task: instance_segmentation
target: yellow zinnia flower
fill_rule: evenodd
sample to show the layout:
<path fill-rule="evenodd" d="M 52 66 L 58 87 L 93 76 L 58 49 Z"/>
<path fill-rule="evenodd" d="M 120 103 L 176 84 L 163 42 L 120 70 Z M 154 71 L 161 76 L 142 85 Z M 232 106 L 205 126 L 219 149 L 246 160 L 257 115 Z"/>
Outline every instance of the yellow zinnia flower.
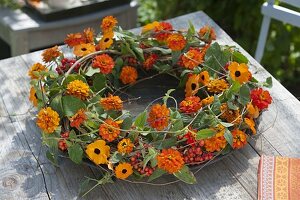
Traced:
<path fill-rule="evenodd" d="M 56 130 L 59 125 L 60 120 L 59 115 L 56 111 L 52 110 L 51 106 L 40 110 L 37 117 L 37 121 L 36 123 L 44 132 L 48 133 L 52 133 Z"/>
<path fill-rule="evenodd" d="M 43 65 L 40 63 L 35 63 L 35 64 L 31 66 L 30 71 L 29 69 L 28 74 L 31 78 L 32 79 L 38 79 L 39 77 L 35 75 L 35 72 L 48 71 L 48 70 L 45 65 Z"/>
<path fill-rule="evenodd" d="M 80 80 L 73 80 L 75 81 L 71 81 L 67 86 L 67 94 L 80 98 L 82 100 L 86 100 L 89 96 L 89 88 L 88 84 Z"/>
<path fill-rule="evenodd" d="M 96 140 L 96 141 L 88 145 L 87 146 L 86 151 L 85 151 L 90 160 L 94 162 L 96 165 L 103 164 L 107 164 L 108 160 L 107 160 L 109 156 L 110 152 L 110 148 L 106 143 L 104 140 Z"/>
<path fill-rule="evenodd" d="M 207 86 L 208 91 L 212 93 L 220 93 L 227 89 L 229 86 L 227 82 L 223 79 L 212 79 L 214 80 L 210 80 Z"/>

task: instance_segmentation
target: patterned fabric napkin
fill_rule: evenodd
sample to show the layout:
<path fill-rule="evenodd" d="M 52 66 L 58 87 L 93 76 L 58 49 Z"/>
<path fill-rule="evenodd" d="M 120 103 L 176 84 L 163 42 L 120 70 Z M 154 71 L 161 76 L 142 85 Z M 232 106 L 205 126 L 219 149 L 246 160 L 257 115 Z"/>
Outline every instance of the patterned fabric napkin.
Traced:
<path fill-rule="evenodd" d="M 260 159 L 259 167 L 258 172 L 258 200 L 300 200 L 300 159 L 283 157 L 278 156 L 274 157 L 275 156 L 270 156 L 262 155 Z"/>

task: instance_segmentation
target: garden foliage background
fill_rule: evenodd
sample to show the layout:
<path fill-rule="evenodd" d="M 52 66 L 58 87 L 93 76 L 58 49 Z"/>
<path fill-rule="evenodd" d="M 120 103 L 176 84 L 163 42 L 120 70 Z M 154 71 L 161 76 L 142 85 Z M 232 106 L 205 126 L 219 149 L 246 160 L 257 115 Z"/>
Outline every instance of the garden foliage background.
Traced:
<path fill-rule="evenodd" d="M 260 11 L 261 6 L 264 2 L 264 0 L 183 0 L 139 0 L 140 6 L 138 10 L 138 17 L 139 25 L 143 25 L 155 20 L 162 20 L 185 14 L 191 12 L 202 10 L 210 16 L 215 21 L 239 44 L 247 51 L 254 56 L 259 35 L 259 33 L 263 16 Z M 272 19 L 268 38 L 263 58 L 261 63 L 275 78 L 283 83 L 295 96 L 299 97 L 300 95 L 300 37 L 300 28 L 294 27 Z"/>

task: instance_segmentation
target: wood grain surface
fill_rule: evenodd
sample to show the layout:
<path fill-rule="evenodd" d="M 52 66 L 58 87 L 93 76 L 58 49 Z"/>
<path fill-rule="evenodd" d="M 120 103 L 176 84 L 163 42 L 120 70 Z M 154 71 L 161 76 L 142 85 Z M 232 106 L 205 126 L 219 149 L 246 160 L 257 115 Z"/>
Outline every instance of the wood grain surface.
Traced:
<path fill-rule="evenodd" d="M 27 73 L 28 67 L 40 60 L 40 52 L 32 53 L 0 61 L 0 187 L 0 199 L 79 199 L 78 194 L 79 185 L 85 176 L 98 177 L 100 172 L 87 166 L 79 166 L 67 160 L 60 160 L 60 168 L 53 167 L 45 156 L 46 148 L 42 146 L 40 132 L 35 123 L 36 110 L 32 109 L 28 100 L 29 80 Z M 198 183 L 194 185 L 188 185 L 181 182 L 165 186 L 155 186 L 139 184 L 132 184 L 122 181 L 116 181 L 116 183 L 98 187 L 86 196 L 85 199 L 154 199 L 223 199 L 257 199 L 257 171 L 260 154 L 291 156 L 289 157 L 300 157 L 300 102 L 277 81 L 273 78 L 273 87 L 270 91 L 274 101 L 268 111 L 264 112 L 258 130 L 263 133 L 261 137 L 251 140 L 247 146 L 220 161 L 205 168 L 196 175 Z M 218 42 L 222 44 L 237 45 L 248 58 L 251 64 L 250 68 L 256 78 L 262 80 L 271 75 L 246 52 L 235 43 L 227 34 L 204 13 L 200 11 L 169 20 L 177 28 L 187 29 L 189 20 L 193 23 L 197 29 L 204 25 L 208 24 L 214 27 L 216 31 Z M 137 112 L 145 107 L 144 103 L 150 100 L 151 95 L 140 101 L 131 103 L 128 107 L 133 111 Z M 156 94 L 164 93 L 170 85 L 163 85 L 152 89 Z M 172 177 L 164 177 L 162 181 L 168 181 Z M 139 96 L 138 92 L 132 94 Z M 134 29 L 136 33 L 140 29 Z M 149 91 L 151 85 L 149 81 Z M 139 91 L 137 87 L 135 91 Z"/>

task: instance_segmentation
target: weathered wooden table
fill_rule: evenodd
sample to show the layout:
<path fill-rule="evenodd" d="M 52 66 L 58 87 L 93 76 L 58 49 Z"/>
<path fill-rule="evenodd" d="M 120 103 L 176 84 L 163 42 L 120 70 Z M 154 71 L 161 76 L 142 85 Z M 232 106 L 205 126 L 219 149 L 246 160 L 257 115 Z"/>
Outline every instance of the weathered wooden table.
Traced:
<path fill-rule="evenodd" d="M 53 167 L 44 156 L 45 148 L 41 146 L 40 132 L 35 124 L 33 114 L 28 112 L 31 104 L 28 100 L 29 82 L 27 75 L 28 67 L 40 59 L 40 52 L 36 52 L 0 61 L 0 143 L 0 199 L 76 199 L 80 181 L 86 176 L 97 177 L 98 172 L 93 169 L 76 165 L 67 160 L 62 160 L 59 168 Z M 263 113 L 262 120 L 259 126 L 259 132 L 263 132 L 263 136 L 257 141 L 252 141 L 243 149 L 235 152 L 226 158 L 203 169 L 196 176 L 199 182 L 193 186 L 181 183 L 165 186 L 155 186 L 130 184 L 121 181 L 95 189 L 87 195 L 86 199 L 188 199 L 257 199 L 257 171 L 260 154 L 277 155 L 296 157 L 300 157 L 300 102 L 277 81 L 273 78 L 273 87 L 270 91 L 274 101 L 269 110 Z M 198 28 L 208 23 L 215 28 L 219 42 L 223 44 L 238 45 L 203 12 L 197 12 L 170 20 L 176 28 L 187 28 L 189 19 Z M 251 70 L 258 79 L 262 80 L 271 75 L 241 48 L 242 52 L 248 57 L 251 63 Z"/>

